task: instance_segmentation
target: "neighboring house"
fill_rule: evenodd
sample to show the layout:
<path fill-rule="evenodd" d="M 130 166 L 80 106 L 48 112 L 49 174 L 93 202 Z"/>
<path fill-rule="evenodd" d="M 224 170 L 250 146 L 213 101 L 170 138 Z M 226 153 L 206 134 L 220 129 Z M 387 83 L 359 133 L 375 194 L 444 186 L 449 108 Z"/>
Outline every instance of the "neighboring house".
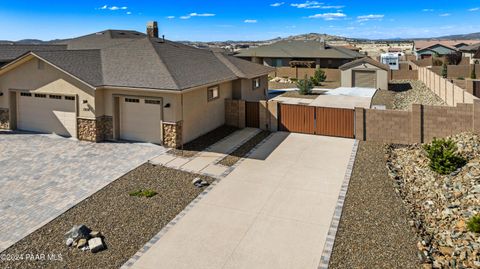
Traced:
<path fill-rule="evenodd" d="M 475 56 L 478 52 L 480 49 L 480 43 L 477 43 L 475 44 L 463 47 L 460 50 L 465 58 L 469 58 L 470 60 L 470 64 L 472 64 L 477 63 L 474 61 L 478 61 L 478 56 L 476 59 Z"/>
<path fill-rule="evenodd" d="M 426 41 L 424 40 L 414 41 L 414 47 L 413 49 L 418 60 L 428 58 L 435 56 L 440 56 L 438 57 L 444 56 L 448 54 L 458 52 L 461 48 L 475 43 L 479 41 L 471 40 L 430 40 Z"/>
<path fill-rule="evenodd" d="M 397 52 L 395 53 L 385 53 L 381 54 L 380 58 L 380 62 L 386 65 L 388 65 L 391 70 L 399 70 L 400 68 L 400 58 L 401 54 Z"/>
<path fill-rule="evenodd" d="M 287 40 L 277 42 L 272 44 L 243 50 L 234 56 L 267 66 L 276 67 L 298 67 L 321 68 L 331 68 L 336 69 L 344 64 L 365 56 L 358 52 L 342 47 L 331 46 L 322 41 L 306 40 Z"/>
<path fill-rule="evenodd" d="M 273 69 L 223 54 L 200 49 L 158 38 L 157 25 L 149 25 L 149 36 L 134 31 L 107 30 L 67 41 L 68 50 L 40 51 L 28 52 L 0 68 L 0 128 L 15 129 L 57 134 L 89 141 L 122 140 L 150 142 L 176 148 L 224 124 L 225 120 L 225 99 L 238 98 L 249 100 L 266 99 L 268 84 L 267 74 Z"/>
<path fill-rule="evenodd" d="M 472 59 L 474 64 L 480 64 L 480 47 L 474 55 L 473 55 Z"/>
<path fill-rule="evenodd" d="M 389 66 L 378 62 L 370 58 L 366 57 L 365 58 L 359 59 L 346 64 L 340 67 L 341 73 L 341 87 L 347 87 L 373 88 L 377 89 L 388 90 L 388 80 Z"/>
<path fill-rule="evenodd" d="M 22 55 L 28 52 L 33 51 L 47 51 L 67 49 L 67 45 L 37 45 L 17 44 L 13 43 L 11 44 L 0 44 L 0 67 L 12 61 Z"/>

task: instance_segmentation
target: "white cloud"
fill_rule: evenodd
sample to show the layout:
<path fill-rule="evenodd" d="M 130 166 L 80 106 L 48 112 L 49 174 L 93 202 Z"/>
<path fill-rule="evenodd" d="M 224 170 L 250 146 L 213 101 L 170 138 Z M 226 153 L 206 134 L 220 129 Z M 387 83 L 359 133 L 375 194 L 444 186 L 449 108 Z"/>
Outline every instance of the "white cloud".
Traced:
<path fill-rule="evenodd" d="M 244 20 L 244 23 L 257 23 L 258 21 L 254 19 L 248 19 Z"/>
<path fill-rule="evenodd" d="M 269 5 L 273 7 L 278 7 L 283 5 L 286 3 L 284 2 L 279 2 L 275 3 Z"/>
<path fill-rule="evenodd" d="M 131 15 L 133 13 L 131 12 L 126 12 L 127 15 Z"/>
<path fill-rule="evenodd" d="M 216 15 L 217 14 L 207 13 L 191 13 L 187 15 L 185 15 L 180 17 L 180 19 L 189 19 L 193 17 L 212 17 Z"/>
<path fill-rule="evenodd" d="M 175 16 L 168 16 L 165 18 L 170 19 L 175 19 Z"/>
<path fill-rule="evenodd" d="M 451 14 L 449 13 L 444 13 L 442 14 L 438 15 L 444 17 L 451 16 Z"/>
<path fill-rule="evenodd" d="M 308 18 L 315 19 L 333 20 L 344 18 L 348 15 L 345 14 L 340 12 L 335 12 L 337 13 L 329 13 L 317 14 L 309 16 Z"/>
<path fill-rule="evenodd" d="M 432 12 L 435 10 L 433 9 L 422 9 L 423 12 Z"/>
<path fill-rule="evenodd" d="M 335 6 L 331 5 L 332 6 L 322 6 L 319 8 L 324 9 L 341 9 L 345 7 L 346 6 L 339 5 Z"/>
<path fill-rule="evenodd" d="M 323 3 L 320 3 L 316 1 L 307 1 L 304 3 L 292 3 L 291 5 L 292 7 L 303 8 L 309 9 L 320 8 Z"/>
<path fill-rule="evenodd" d="M 467 10 L 470 11 L 472 12 L 475 11 L 479 11 L 480 9 L 480 7 L 474 7 L 476 8 L 471 8 Z"/>
<path fill-rule="evenodd" d="M 105 5 L 99 8 L 97 8 L 103 10 L 109 8 L 107 7 L 109 6 Z"/>
<path fill-rule="evenodd" d="M 96 9 L 103 10 L 107 10 L 107 9 L 112 11 L 121 10 L 126 10 L 129 8 L 125 6 L 120 7 L 118 6 L 111 6 L 105 5 L 99 8 Z"/>
<path fill-rule="evenodd" d="M 369 14 L 371 15 L 366 15 L 358 16 L 357 19 L 360 22 L 368 21 L 373 20 L 381 20 L 385 17 L 384 16 L 383 14 Z"/>

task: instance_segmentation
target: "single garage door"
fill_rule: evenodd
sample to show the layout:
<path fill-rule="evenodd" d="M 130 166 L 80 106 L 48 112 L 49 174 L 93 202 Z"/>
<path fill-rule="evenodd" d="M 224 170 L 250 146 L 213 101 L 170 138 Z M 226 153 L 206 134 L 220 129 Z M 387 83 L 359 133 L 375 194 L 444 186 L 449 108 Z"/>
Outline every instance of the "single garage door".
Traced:
<path fill-rule="evenodd" d="M 161 100 L 135 97 L 120 97 L 120 139 L 125 140 L 161 144 L 162 140 L 161 135 L 162 107 Z"/>
<path fill-rule="evenodd" d="M 17 129 L 21 130 L 38 132 L 43 133 L 54 133 L 61 136 L 70 137 L 76 137 L 77 130 L 76 115 L 76 106 L 75 97 L 71 96 L 67 96 L 50 94 L 44 94 L 24 92 L 19 92 L 17 95 L 18 104 L 17 111 Z"/>
<path fill-rule="evenodd" d="M 372 88 L 376 88 L 376 71 L 364 71 L 354 70 L 353 73 L 353 87 Z"/>

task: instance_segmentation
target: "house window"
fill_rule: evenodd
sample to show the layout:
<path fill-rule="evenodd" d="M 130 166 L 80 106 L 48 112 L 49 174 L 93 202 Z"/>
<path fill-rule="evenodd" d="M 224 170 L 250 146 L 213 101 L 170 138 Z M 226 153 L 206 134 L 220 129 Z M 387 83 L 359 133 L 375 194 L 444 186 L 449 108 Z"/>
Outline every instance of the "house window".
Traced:
<path fill-rule="evenodd" d="M 75 97 L 71 96 L 65 96 L 65 100 L 75 100 Z"/>
<path fill-rule="evenodd" d="M 49 95 L 49 98 L 52 99 L 62 99 L 62 96 L 58 95 Z"/>
<path fill-rule="evenodd" d="M 32 96 L 32 94 L 27 92 L 21 92 L 20 94 L 21 96 L 30 97 Z"/>
<path fill-rule="evenodd" d="M 153 104 L 158 105 L 160 104 L 160 100 L 150 100 L 146 99 L 145 102 L 145 104 Z"/>
<path fill-rule="evenodd" d="M 207 89 L 207 100 L 210 101 L 214 100 L 218 98 L 219 98 L 219 86 L 214 86 Z"/>
<path fill-rule="evenodd" d="M 257 78 L 253 79 L 253 89 L 256 89 L 260 87 L 260 78 Z"/>
<path fill-rule="evenodd" d="M 46 98 L 46 94 L 35 94 L 34 96 L 38 98 Z"/>
<path fill-rule="evenodd" d="M 125 98 L 125 102 L 134 103 L 139 103 L 139 99 L 133 98 Z"/>

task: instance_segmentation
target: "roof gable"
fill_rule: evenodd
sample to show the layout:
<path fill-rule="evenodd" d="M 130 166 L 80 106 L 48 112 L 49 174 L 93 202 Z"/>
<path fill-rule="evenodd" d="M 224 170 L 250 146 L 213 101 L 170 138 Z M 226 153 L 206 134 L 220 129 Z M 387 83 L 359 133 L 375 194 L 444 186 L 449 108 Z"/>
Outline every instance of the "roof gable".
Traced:
<path fill-rule="evenodd" d="M 377 67 L 383 70 L 388 71 L 390 70 L 389 66 L 386 65 L 376 61 L 368 57 L 364 57 L 364 58 L 359 59 L 345 64 L 339 67 L 340 70 L 344 71 L 358 66 L 364 64 L 369 64 Z"/>

